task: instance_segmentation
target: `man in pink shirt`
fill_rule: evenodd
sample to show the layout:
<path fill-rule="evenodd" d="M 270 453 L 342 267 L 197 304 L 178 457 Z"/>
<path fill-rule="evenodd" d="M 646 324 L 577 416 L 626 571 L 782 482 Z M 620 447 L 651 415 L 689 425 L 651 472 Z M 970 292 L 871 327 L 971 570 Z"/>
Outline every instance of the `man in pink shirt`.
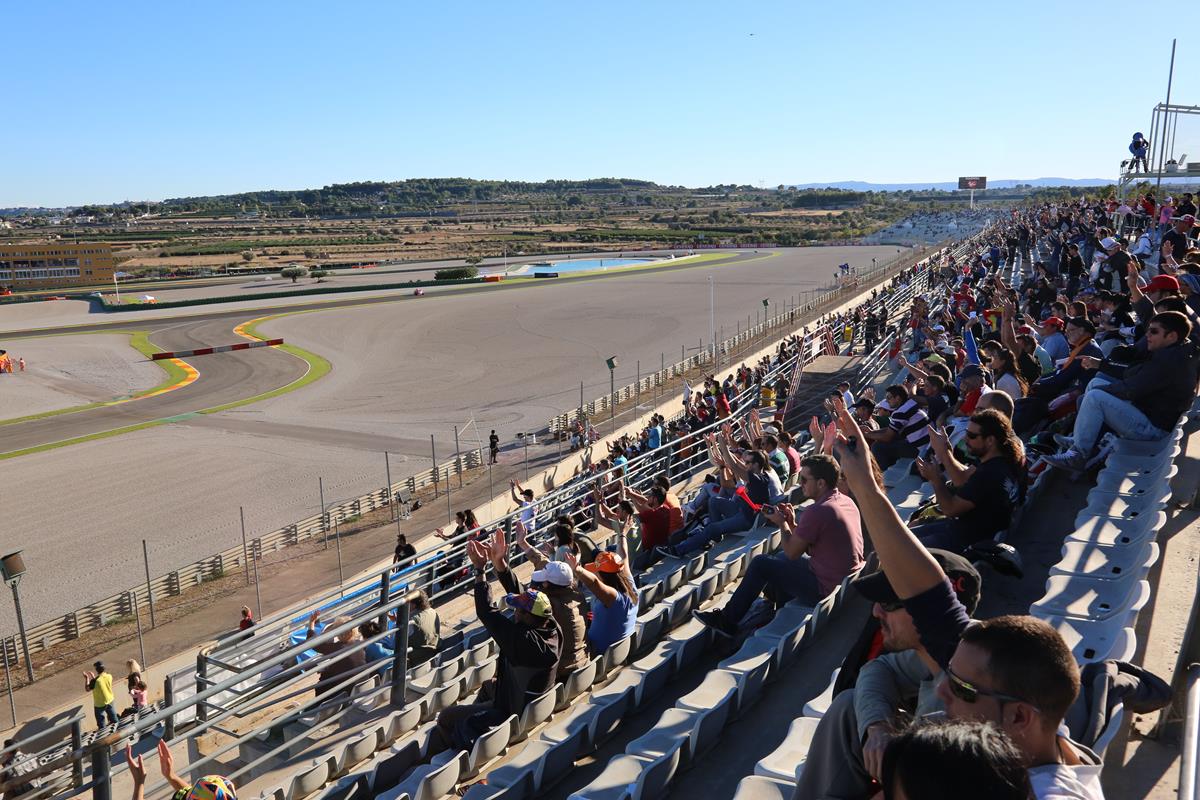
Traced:
<path fill-rule="evenodd" d="M 782 530 L 785 536 L 781 553 L 759 555 L 751 561 L 745 577 L 723 609 L 692 613 L 701 622 L 728 638 L 736 635 L 739 623 L 764 588 L 770 585 L 776 597 L 782 601 L 794 598 L 813 606 L 833 590 L 846 577 L 862 566 L 864 548 L 859 511 L 853 500 L 836 489 L 842 472 L 833 457 L 824 454 L 808 456 L 801 461 L 799 485 L 805 497 L 813 502 L 798 513 L 789 503 L 762 512 Z"/>

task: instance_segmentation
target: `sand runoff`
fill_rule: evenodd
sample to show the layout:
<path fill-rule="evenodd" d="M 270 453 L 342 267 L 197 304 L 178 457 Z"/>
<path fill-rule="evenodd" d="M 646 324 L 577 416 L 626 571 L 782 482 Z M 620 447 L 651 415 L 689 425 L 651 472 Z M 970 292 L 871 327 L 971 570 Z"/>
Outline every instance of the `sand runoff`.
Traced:
<path fill-rule="evenodd" d="M 80 334 L 15 340 L 6 344 L 0 339 L 0 348 L 7 349 L 15 362 L 22 357 L 26 360 L 26 371 L 0 375 L 0 421 L 39 413 L 126 397 L 155 387 L 164 380 L 167 373 L 130 346 L 128 334 Z"/>

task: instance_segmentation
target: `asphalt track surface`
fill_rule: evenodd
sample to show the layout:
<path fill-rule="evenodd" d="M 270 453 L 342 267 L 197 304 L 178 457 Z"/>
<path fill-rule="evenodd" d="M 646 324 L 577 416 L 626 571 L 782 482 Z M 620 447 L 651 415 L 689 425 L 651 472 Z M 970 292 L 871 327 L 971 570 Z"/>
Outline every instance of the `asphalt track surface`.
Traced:
<path fill-rule="evenodd" d="M 236 325 L 264 315 L 301 311 L 261 325 L 261 334 L 279 335 L 332 361 L 333 372 L 298 391 L 212 415 L 192 416 L 193 412 L 284 386 L 304 372 L 305 363 L 271 347 L 188 359 L 202 376 L 193 385 L 158 397 L 125 403 L 104 416 L 87 412 L 58 416 L 38 427 L 0 427 L 0 450 L 11 451 L 17 434 L 22 442 L 58 441 L 113 427 L 178 416 L 170 424 L 0 461 L 0 488 L 5 500 L 4 546 L 25 549 L 32 575 L 21 588 L 33 624 L 132 586 L 142 579 L 141 538 L 149 540 L 153 574 L 160 574 L 239 542 L 238 505 L 244 505 L 251 537 L 317 511 L 317 477 L 323 476 L 327 502 L 355 496 L 382 486 L 383 450 L 390 450 L 393 481 L 429 467 L 429 433 L 436 435 L 439 459 L 452 453 L 452 426 L 474 416 L 478 427 L 463 438 L 464 449 L 494 426 L 509 445 L 501 460 L 519 464 L 521 453 L 510 446 L 516 431 L 541 428 L 549 417 L 577 404 L 581 379 L 588 401 L 608 391 L 609 376 L 603 358 L 619 355 L 618 386 L 633 378 L 636 360 L 649 372 L 708 335 L 708 275 L 716 281 L 717 325 L 729 335 L 770 296 L 778 302 L 828 283 L 838 262 L 848 259 L 859 266 L 897 254 L 894 247 L 853 247 L 732 253 L 720 261 L 574 278 L 431 290 L 427 296 L 344 297 L 320 303 L 304 297 L 277 309 L 206 309 L 204 315 L 154 319 L 124 314 L 102 323 L 61 327 L 62 332 L 147 329 L 158 346 L 174 349 L 231 343 Z M 11 628 L 11 609 L 0 603 L 0 633 Z M 45 337 L 54 327 L 27 333 Z"/>

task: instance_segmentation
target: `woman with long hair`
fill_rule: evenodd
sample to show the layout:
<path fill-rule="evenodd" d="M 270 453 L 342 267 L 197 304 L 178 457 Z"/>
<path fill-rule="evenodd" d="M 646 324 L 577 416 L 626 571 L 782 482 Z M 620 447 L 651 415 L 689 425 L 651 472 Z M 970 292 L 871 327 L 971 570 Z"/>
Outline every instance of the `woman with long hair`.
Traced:
<path fill-rule="evenodd" d="M 1015 400 L 1025 397 L 1028 391 L 1028 384 L 1018 368 L 1013 351 L 1006 347 L 993 348 L 991 360 L 989 366 L 995 377 L 995 388 L 1006 392 Z"/>

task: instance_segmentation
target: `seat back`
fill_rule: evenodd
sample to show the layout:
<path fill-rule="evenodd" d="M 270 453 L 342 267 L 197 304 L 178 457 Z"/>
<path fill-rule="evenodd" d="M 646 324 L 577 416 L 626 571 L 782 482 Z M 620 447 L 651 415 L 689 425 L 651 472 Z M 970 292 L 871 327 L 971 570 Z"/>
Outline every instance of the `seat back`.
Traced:
<path fill-rule="evenodd" d="M 632 645 L 632 637 L 627 637 L 615 643 L 610 646 L 603 655 L 600 667 L 599 677 L 605 676 L 623 663 L 628 659 Z"/>
<path fill-rule="evenodd" d="M 527 703 L 520 716 L 517 733 L 514 737 L 514 742 L 523 740 L 532 728 L 551 718 L 557 699 L 557 685 Z"/>
<path fill-rule="evenodd" d="M 476 740 L 468 757 L 466 769 L 460 777 L 460 781 L 474 777 L 491 761 L 501 756 L 507 748 L 517 721 L 516 715 L 510 715 L 507 719 L 480 737 Z"/>
<path fill-rule="evenodd" d="M 329 780 L 331 776 L 330 760 L 322 759 L 314 762 L 294 777 L 288 791 L 288 800 L 302 800 L 321 789 Z"/>
<path fill-rule="evenodd" d="M 413 738 L 393 748 L 393 752 L 378 763 L 370 780 L 370 787 L 372 792 L 377 795 L 387 791 L 397 786 L 405 774 L 409 772 L 421 759 L 422 755 L 420 742 Z"/>
<path fill-rule="evenodd" d="M 576 698 L 588 690 L 595 681 L 598 673 L 600 658 L 591 660 L 583 666 L 573 671 L 562 686 L 559 699 L 556 705 L 555 712 L 563 710 Z"/>
<path fill-rule="evenodd" d="M 542 775 L 538 787 L 538 792 L 543 792 L 567 774 L 574 766 L 575 759 L 583 753 L 589 742 L 589 728 L 580 724 L 569 737 L 554 745 L 543 755 Z"/>
<path fill-rule="evenodd" d="M 452 792 L 459 779 L 461 772 L 461 763 L 466 754 L 462 750 L 458 755 L 452 758 L 445 764 L 424 774 L 412 796 L 412 800 L 440 800 Z"/>
<path fill-rule="evenodd" d="M 634 693 L 634 687 L 629 687 L 610 703 L 599 707 L 592 730 L 592 744 L 598 744 L 612 736 L 617 730 L 626 715 L 631 709 Z"/>
<path fill-rule="evenodd" d="M 343 772 L 347 771 L 370 758 L 379 747 L 383 737 L 384 725 L 376 725 L 357 737 L 349 741 L 344 749 L 339 761 Z"/>

